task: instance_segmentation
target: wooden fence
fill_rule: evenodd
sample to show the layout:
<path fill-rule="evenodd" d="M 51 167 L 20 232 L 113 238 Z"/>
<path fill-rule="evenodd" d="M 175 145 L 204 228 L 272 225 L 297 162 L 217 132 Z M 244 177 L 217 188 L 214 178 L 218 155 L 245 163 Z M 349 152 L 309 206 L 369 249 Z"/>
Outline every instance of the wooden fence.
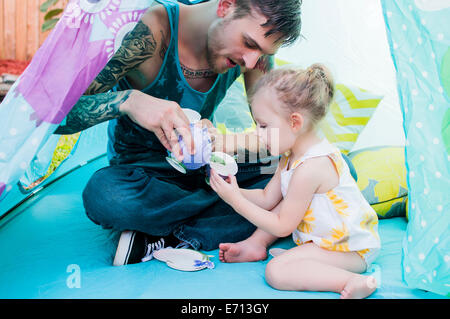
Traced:
<path fill-rule="evenodd" d="M 45 13 L 40 12 L 39 6 L 47 0 L 0 0 L 0 59 L 11 59 L 23 61 L 29 61 L 33 56 L 48 35 L 50 31 L 42 33 L 41 28 L 44 19 Z M 64 8 L 70 0 L 61 0 L 53 7 L 58 8 Z"/>

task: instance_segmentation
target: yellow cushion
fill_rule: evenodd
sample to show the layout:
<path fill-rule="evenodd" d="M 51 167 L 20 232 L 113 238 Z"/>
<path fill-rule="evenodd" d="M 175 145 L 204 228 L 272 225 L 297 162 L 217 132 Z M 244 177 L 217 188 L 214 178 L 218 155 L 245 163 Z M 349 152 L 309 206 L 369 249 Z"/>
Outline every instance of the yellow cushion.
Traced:
<path fill-rule="evenodd" d="M 351 159 L 358 176 L 357 185 L 366 199 L 380 218 L 387 218 L 406 215 L 406 207 L 408 192 L 406 178 L 406 169 L 404 151 L 404 147 L 383 146 L 364 149 L 354 152 L 350 152 L 347 156 Z"/>

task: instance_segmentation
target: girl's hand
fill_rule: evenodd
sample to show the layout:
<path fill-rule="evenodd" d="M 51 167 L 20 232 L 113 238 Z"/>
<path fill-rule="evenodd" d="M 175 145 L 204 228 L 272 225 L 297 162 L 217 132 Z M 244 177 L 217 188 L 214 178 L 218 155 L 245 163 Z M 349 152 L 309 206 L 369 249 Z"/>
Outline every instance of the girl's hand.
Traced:
<path fill-rule="evenodd" d="M 242 195 L 235 176 L 229 175 L 225 181 L 214 169 L 211 169 L 210 174 L 210 185 L 213 190 L 226 202 L 231 206 L 242 197 Z"/>

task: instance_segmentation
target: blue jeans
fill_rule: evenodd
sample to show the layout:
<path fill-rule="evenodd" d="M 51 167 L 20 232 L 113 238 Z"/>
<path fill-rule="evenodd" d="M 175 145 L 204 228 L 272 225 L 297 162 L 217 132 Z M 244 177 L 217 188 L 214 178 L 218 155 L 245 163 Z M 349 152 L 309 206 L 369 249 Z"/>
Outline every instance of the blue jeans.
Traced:
<path fill-rule="evenodd" d="M 121 164 L 106 167 L 99 170 L 91 177 L 83 192 L 83 201 L 87 216 L 95 223 L 104 227 L 120 231 L 129 230 L 135 230 L 155 236 L 166 236 L 172 234 L 179 239 L 189 243 L 195 249 L 212 250 L 217 249 L 219 244 L 223 242 L 236 242 L 248 238 L 257 228 L 238 214 L 215 193 L 205 182 L 206 175 L 204 168 L 194 171 L 189 171 L 185 176 L 175 170 L 157 170 L 142 166 L 130 164 Z M 239 170 L 236 176 L 239 186 L 247 189 L 264 188 L 273 175 L 260 173 L 262 166 L 266 169 L 275 163 L 266 164 L 239 164 Z M 356 180 L 355 171 L 347 157 L 346 160 Z"/>
<path fill-rule="evenodd" d="M 172 234 L 179 239 L 188 242 L 194 249 L 215 250 L 221 242 L 235 242 L 245 239 L 253 233 L 256 227 L 238 214 L 215 193 L 205 182 L 206 175 L 204 168 L 194 171 L 190 171 L 185 175 L 178 172 L 174 169 L 159 171 L 136 165 L 126 164 L 108 166 L 99 170 L 90 179 L 83 192 L 83 201 L 87 216 L 95 223 L 106 228 L 111 228 L 119 231 L 130 230 L 135 230 L 156 236 L 165 236 Z M 239 164 L 239 170 L 236 176 L 239 185 L 244 188 L 264 188 L 273 175 L 260 173 L 260 164 Z"/>

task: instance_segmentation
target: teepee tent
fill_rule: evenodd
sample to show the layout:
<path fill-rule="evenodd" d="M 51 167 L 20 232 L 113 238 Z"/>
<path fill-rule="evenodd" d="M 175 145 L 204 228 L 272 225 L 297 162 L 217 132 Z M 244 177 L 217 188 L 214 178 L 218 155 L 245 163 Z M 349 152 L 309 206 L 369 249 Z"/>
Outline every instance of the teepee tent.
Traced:
<path fill-rule="evenodd" d="M 447 295 L 450 290 L 449 253 L 450 244 L 449 237 L 449 217 L 444 213 L 450 209 L 448 191 L 450 187 L 449 163 L 450 113 L 450 40 L 448 24 L 450 13 L 450 1 L 431 1 L 417 0 L 413 3 L 400 5 L 392 1 L 382 1 L 391 53 L 397 72 L 397 84 L 403 116 L 403 125 L 406 137 L 406 163 L 408 171 L 408 184 L 411 216 L 403 246 L 403 268 L 405 281 L 413 286 Z"/>
<path fill-rule="evenodd" d="M 450 47 L 450 2 L 446 0 L 380 0 L 304 0 L 302 7 L 302 40 L 290 47 L 282 48 L 276 57 L 279 64 L 309 65 L 320 61 L 331 68 L 336 80 L 336 98 L 322 126 L 323 134 L 351 158 L 358 173 L 358 183 L 363 193 L 379 214 L 382 251 L 371 272 L 378 276 L 379 287 L 372 298 L 439 298 L 450 293 L 449 197 Z M 46 172 L 59 137 L 53 133 L 82 94 L 118 48 L 125 35 L 132 29 L 153 0 L 104 0 L 94 1 L 72 0 L 65 9 L 63 16 L 0 106 L 0 296 L 4 298 L 254 298 L 336 298 L 334 293 L 282 292 L 273 290 L 261 280 L 266 262 L 232 265 L 216 262 L 216 269 L 200 271 L 192 278 L 181 272 L 174 272 L 158 262 L 153 261 L 124 268 L 110 266 L 118 234 L 95 225 L 86 218 L 81 199 L 83 187 L 93 172 L 106 165 L 107 122 L 83 131 L 70 155 L 51 176 L 35 187 L 27 188 Z M 240 81 L 236 81 L 211 119 L 223 131 L 251 130 L 253 125 Z M 290 240 L 280 240 L 279 247 L 290 247 Z M 73 283 L 73 275 L 82 273 Z M 395 194 L 386 199 L 387 192 Z"/>

